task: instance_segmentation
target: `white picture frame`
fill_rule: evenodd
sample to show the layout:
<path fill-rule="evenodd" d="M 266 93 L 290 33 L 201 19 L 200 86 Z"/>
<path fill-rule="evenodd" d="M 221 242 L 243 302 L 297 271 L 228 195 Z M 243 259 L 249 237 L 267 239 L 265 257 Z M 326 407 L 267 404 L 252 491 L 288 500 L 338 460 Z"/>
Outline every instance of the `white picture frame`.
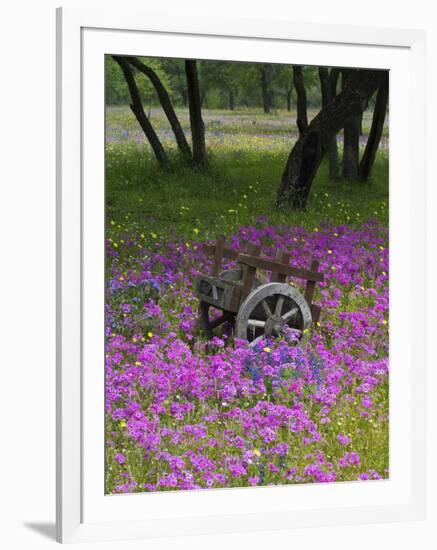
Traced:
<path fill-rule="evenodd" d="M 290 20 L 187 17 L 145 12 L 60 8 L 57 12 L 57 440 L 57 541 L 66 542 L 109 540 L 176 535 L 293 528 L 307 526 L 397 521 L 423 518 L 425 502 L 424 430 L 425 390 L 425 158 L 425 32 L 414 30 L 303 24 Z M 103 53 L 286 62 L 323 65 L 358 66 L 390 69 L 390 181 L 396 180 L 396 188 L 390 183 L 390 301 L 390 355 L 391 369 L 390 390 L 390 479 L 382 482 L 348 483 L 134 495 L 104 496 L 103 491 L 103 264 L 104 118 Z M 406 115 L 397 118 L 403 104 Z"/>

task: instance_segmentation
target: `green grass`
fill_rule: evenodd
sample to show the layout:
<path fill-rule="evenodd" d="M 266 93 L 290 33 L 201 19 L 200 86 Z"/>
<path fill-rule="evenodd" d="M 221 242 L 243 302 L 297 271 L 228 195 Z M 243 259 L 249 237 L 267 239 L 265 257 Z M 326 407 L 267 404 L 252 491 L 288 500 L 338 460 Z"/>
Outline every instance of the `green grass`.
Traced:
<path fill-rule="evenodd" d="M 175 141 L 162 110 L 153 107 L 150 112 L 150 119 L 173 161 L 169 170 L 160 168 L 153 156 L 135 119 L 128 107 L 108 107 L 106 114 L 106 195 L 107 219 L 117 225 L 135 227 L 149 234 L 166 235 L 169 231 L 188 239 L 215 238 L 220 232 L 231 233 L 240 226 L 251 224 L 260 215 L 268 215 L 271 224 L 302 225 L 311 230 L 324 222 L 339 224 L 358 224 L 370 218 L 377 218 L 388 224 L 388 159 L 387 138 L 378 154 L 371 180 L 366 182 L 329 181 L 327 163 L 322 164 L 315 179 L 306 212 L 280 211 L 275 206 L 276 194 L 287 158 L 297 136 L 294 112 L 279 111 L 266 115 L 259 110 L 240 109 L 235 111 L 203 110 L 209 161 L 208 169 L 200 170 L 185 165 L 177 159 Z M 185 130 L 190 129 L 187 109 L 178 109 L 177 113 Z M 371 122 L 372 113 L 365 111 L 363 121 L 364 135 Z M 310 119 L 316 112 L 309 112 Z"/>
<path fill-rule="evenodd" d="M 329 181 L 327 163 L 322 163 L 314 183 L 306 212 L 280 211 L 275 207 L 275 197 L 288 152 L 284 147 L 262 153 L 258 150 L 227 150 L 211 154 L 208 169 L 202 171 L 191 168 L 177 162 L 167 171 L 159 167 L 145 146 L 128 145 L 110 145 L 107 149 L 107 166 L 106 199 L 108 219 L 120 223 L 128 219 L 144 231 L 151 230 L 157 234 L 165 233 L 171 228 L 178 234 L 188 239 L 196 236 L 207 238 L 214 237 L 222 231 L 229 233 L 241 226 L 251 224 L 258 215 L 268 215 L 272 224 L 302 225 L 311 230 L 324 222 L 339 224 L 359 224 L 369 218 L 376 218 L 388 223 L 388 158 L 382 154 L 378 156 L 371 181 L 366 183 L 338 181 Z"/>

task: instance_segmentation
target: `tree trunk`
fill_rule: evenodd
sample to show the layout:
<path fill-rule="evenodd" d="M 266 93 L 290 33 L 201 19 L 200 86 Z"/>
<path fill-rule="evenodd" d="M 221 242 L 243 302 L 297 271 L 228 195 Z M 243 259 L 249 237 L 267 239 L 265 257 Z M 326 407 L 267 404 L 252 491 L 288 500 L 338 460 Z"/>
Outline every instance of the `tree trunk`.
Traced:
<path fill-rule="evenodd" d="M 297 65 L 293 65 L 293 81 L 297 96 L 297 117 L 296 122 L 300 135 L 306 130 L 308 126 L 307 109 L 307 100 L 306 93 L 303 76 L 302 66 Z"/>
<path fill-rule="evenodd" d="M 132 71 L 128 62 L 124 58 L 120 57 L 114 56 L 114 60 L 118 63 L 122 70 L 129 90 L 132 101 L 130 107 L 141 127 L 149 142 L 157 160 L 162 165 L 166 165 L 168 161 L 168 158 L 164 149 L 157 135 L 144 111 L 139 93 Z"/>
<path fill-rule="evenodd" d="M 359 141 L 361 130 L 361 125 L 362 113 L 349 118 L 345 123 L 344 129 L 343 150 L 343 178 L 350 181 L 354 181 L 358 179 L 359 153 Z M 350 75 L 352 70 L 349 69 L 342 72 L 342 88 L 344 88 Z"/>
<path fill-rule="evenodd" d="M 193 160 L 196 165 L 202 165 L 206 164 L 206 157 L 205 134 L 204 125 L 201 112 L 201 106 L 199 84 L 196 60 L 185 60 L 185 66 L 187 82 L 188 100 L 190 116 L 190 121 L 192 137 L 193 151 Z"/>
<path fill-rule="evenodd" d="M 179 149 L 181 153 L 185 158 L 190 159 L 192 158 L 192 153 L 184 132 L 174 109 L 167 91 L 155 71 L 141 62 L 135 57 L 126 57 L 125 60 L 127 61 L 138 70 L 148 77 L 155 89 L 162 107 L 167 117 L 175 137 Z"/>
<path fill-rule="evenodd" d="M 334 136 L 330 143 L 328 147 L 329 169 L 329 178 L 332 180 L 337 180 L 340 178 L 339 165 L 338 151 L 337 140 L 337 136 Z M 330 92 L 330 96 L 331 100 L 335 98 L 337 94 L 337 85 L 340 72 L 339 68 L 332 68 L 329 76 Z"/>
<path fill-rule="evenodd" d="M 270 112 L 270 97 L 268 89 L 267 66 L 268 65 L 262 65 L 261 70 L 261 86 L 263 105 L 264 113 L 267 113 L 266 114 Z"/>
<path fill-rule="evenodd" d="M 290 153 L 282 178 L 277 197 L 277 206 L 290 206 L 296 209 L 305 209 L 312 182 L 322 159 L 323 155 L 332 139 L 344 126 L 346 120 L 363 112 L 367 106 L 369 99 L 380 84 L 381 76 L 381 71 L 376 70 L 354 69 L 343 90 L 324 108 L 320 111 L 307 128 L 300 136 Z"/>
<path fill-rule="evenodd" d="M 384 76 L 383 82 L 378 90 L 374 110 L 371 129 L 367 141 L 365 150 L 359 166 L 359 179 L 366 182 L 371 173 L 376 156 L 383 130 L 389 94 L 389 82 L 388 71 Z"/>
<path fill-rule="evenodd" d="M 359 154 L 359 143 L 361 123 L 361 115 L 357 116 L 354 116 L 347 120 L 344 127 L 343 159 L 343 178 L 350 181 L 356 181 L 358 178 Z"/>
<path fill-rule="evenodd" d="M 331 75 L 327 67 L 319 67 L 319 76 L 321 85 L 322 103 L 322 108 L 325 108 L 336 95 L 336 87 L 335 74 L 331 81 L 332 68 Z M 329 162 L 329 179 L 334 180 L 339 178 L 338 155 L 337 142 L 336 135 L 330 141 L 327 147 L 327 150 Z"/>
<path fill-rule="evenodd" d="M 229 109 L 233 111 L 235 108 L 235 101 L 234 92 L 231 88 L 229 91 Z"/>
<path fill-rule="evenodd" d="M 292 93 L 292 89 L 288 89 L 287 92 L 286 96 L 287 110 L 289 113 L 291 110 L 291 105 Z"/>
<path fill-rule="evenodd" d="M 276 100 L 275 91 L 273 88 L 269 93 L 270 103 L 270 107 L 274 109 L 276 108 Z"/>

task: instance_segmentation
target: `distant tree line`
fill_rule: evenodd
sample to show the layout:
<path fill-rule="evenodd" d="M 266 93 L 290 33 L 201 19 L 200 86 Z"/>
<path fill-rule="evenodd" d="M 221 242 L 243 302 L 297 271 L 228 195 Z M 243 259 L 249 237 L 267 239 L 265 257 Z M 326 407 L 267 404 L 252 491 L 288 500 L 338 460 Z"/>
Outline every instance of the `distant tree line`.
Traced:
<path fill-rule="evenodd" d="M 277 206 L 305 209 L 313 180 L 324 155 L 328 157 L 330 178 L 366 181 L 370 176 L 382 134 L 388 103 L 388 72 L 379 70 L 318 67 L 304 67 L 297 65 L 288 65 L 145 58 L 129 56 L 112 56 L 106 59 L 106 104 L 128 103 L 151 146 L 158 162 L 164 166 L 169 164 L 168 156 L 143 106 L 161 105 L 171 127 L 180 153 L 188 162 L 203 168 L 207 167 L 207 154 L 202 109 L 206 107 L 219 107 L 224 99 L 228 109 L 233 110 L 238 105 L 249 107 L 261 106 L 266 114 L 277 108 L 280 101 L 291 111 L 293 98 L 296 106 L 296 120 L 299 136 L 289 155 L 277 193 Z M 370 102 L 374 103 L 372 124 L 361 159 L 359 145 L 363 114 Z M 191 133 L 190 146 L 175 109 L 179 104 L 189 109 Z M 308 108 L 311 104 L 310 97 L 317 103 L 315 89 L 319 95 L 318 113 L 312 120 L 308 121 Z M 336 136 L 343 129 L 343 151 L 341 167 Z"/>
<path fill-rule="evenodd" d="M 295 108 L 297 96 L 293 81 L 292 65 L 288 65 L 214 61 L 197 61 L 202 107 L 214 109 L 234 109 L 248 107 L 264 108 L 265 113 L 283 108 L 289 111 Z M 185 76 L 184 59 L 140 58 L 148 66 L 154 70 L 167 90 L 175 107 L 188 107 L 188 97 Z M 112 57 L 108 55 L 106 63 L 106 104 L 111 105 L 124 105 L 130 102 L 129 91 L 122 73 Z M 303 67 L 307 97 L 308 108 L 319 108 L 321 104 L 321 95 L 317 67 Z M 153 87 L 147 78 L 138 73 L 138 87 L 141 99 L 147 107 L 158 106 L 159 102 Z"/>

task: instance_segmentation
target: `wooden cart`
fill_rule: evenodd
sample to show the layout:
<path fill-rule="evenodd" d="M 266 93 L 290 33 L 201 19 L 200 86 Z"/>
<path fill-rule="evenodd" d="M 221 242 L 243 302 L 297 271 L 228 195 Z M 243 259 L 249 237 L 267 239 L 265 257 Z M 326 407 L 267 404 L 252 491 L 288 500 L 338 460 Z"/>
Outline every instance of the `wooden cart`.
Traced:
<path fill-rule="evenodd" d="M 310 326 L 319 320 L 321 307 L 312 303 L 316 283 L 323 280 L 323 276 L 318 270 L 319 262 L 313 258 L 309 270 L 290 266 L 290 254 L 279 250 L 274 261 L 260 256 L 260 247 L 252 243 L 248 243 L 248 254 L 225 247 L 225 238 L 221 235 L 214 245 L 206 247 L 206 251 L 214 256 L 212 276 L 201 274 L 195 282 L 195 291 L 200 300 L 199 311 L 199 320 L 201 329 L 207 338 L 212 338 L 214 329 L 227 322 L 233 322 L 235 337 L 248 340 L 252 345 L 265 338 L 278 336 L 287 326 L 295 330 L 298 338 L 302 341 Z M 306 280 L 306 291 L 302 294 L 287 282 L 288 276 Z M 238 268 L 221 271 L 221 264 L 223 257 L 237 262 Z M 262 284 L 257 277 L 257 269 L 271 272 L 270 282 Z M 218 317 L 211 315 L 214 308 L 222 311 Z"/>

